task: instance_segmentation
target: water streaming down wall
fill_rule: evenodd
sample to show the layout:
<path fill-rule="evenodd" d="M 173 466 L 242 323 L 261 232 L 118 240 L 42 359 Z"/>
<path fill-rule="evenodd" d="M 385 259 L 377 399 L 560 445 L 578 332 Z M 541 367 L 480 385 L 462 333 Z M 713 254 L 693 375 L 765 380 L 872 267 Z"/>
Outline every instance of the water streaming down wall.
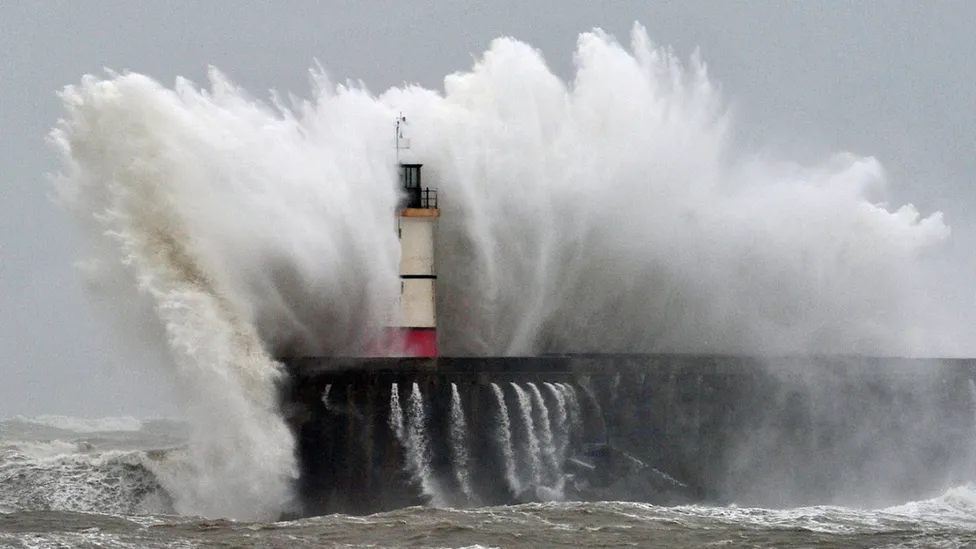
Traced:
<path fill-rule="evenodd" d="M 561 388 L 550 382 L 543 383 L 556 404 L 555 405 L 556 430 L 553 435 L 554 441 L 554 458 L 556 462 L 561 465 L 566 458 L 566 454 L 569 444 L 569 438 L 571 426 L 569 422 L 569 418 L 566 406 L 566 399 L 565 394 Z"/>
<path fill-rule="evenodd" d="M 554 499 L 605 499 L 646 501 L 660 504 L 698 502 L 753 504 L 766 506 L 833 503 L 868 505 L 919 498 L 972 478 L 974 471 L 973 434 L 976 430 L 972 392 L 976 364 L 968 361 L 925 361 L 866 359 L 758 359 L 668 355 L 664 356 L 393 359 L 353 364 L 292 360 L 293 384 L 285 390 L 286 412 L 298 438 L 302 476 L 299 487 L 305 514 L 373 512 L 408 505 L 486 505 Z M 330 387 L 327 402 L 321 396 Z"/>
<path fill-rule="evenodd" d="M 522 486 L 536 487 L 542 483 L 542 463 L 540 457 L 540 449 L 538 437 L 532 415 L 532 404 L 529 396 L 520 386 L 513 382 L 509 384 L 515 393 L 515 403 L 516 417 L 520 420 L 517 424 L 521 429 L 521 443 L 519 447 L 523 465 L 522 469 L 523 473 L 520 477 Z"/>
<path fill-rule="evenodd" d="M 444 501 L 444 496 L 431 468 L 432 454 L 425 409 L 426 403 L 423 395 L 420 390 L 419 386 L 415 381 L 412 385 L 408 401 L 409 405 L 407 436 L 404 442 L 405 448 L 409 462 L 408 471 L 420 484 L 424 493 L 433 505 L 442 505 Z"/>
<path fill-rule="evenodd" d="M 391 387 L 390 412 L 390 424 L 398 442 L 404 446 L 406 439 L 406 428 L 399 396 L 399 387 L 394 383 Z"/>
<path fill-rule="evenodd" d="M 555 383 L 555 385 L 565 397 L 567 408 L 567 419 L 571 430 L 568 437 L 572 437 L 575 432 L 573 430 L 578 429 L 581 419 L 581 414 L 577 396 L 573 386 L 565 383 Z M 567 439 L 567 444 L 570 442 Z"/>
<path fill-rule="evenodd" d="M 551 425 L 550 411 L 536 383 L 529 382 L 527 385 L 531 393 L 533 405 L 533 409 L 535 413 L 534 419 L 538 434 L 539 446 L 543 464 L 543 475 L 541 481 L 544 485 L 552 486 L 560 480 L 562 465 L 556 460 L 554 443 Z"/>
<path fill-rule="evenodd" d="M 518 493 L 521 489 L 521 484 L 518 475 L 512 438 L 510 418 L 502 389 L 495 383 L 491 383 L 491 389 L 495 398 L 497 421 L 495 428 L 495 436 L 500 449 L 504 466 L 504 474 L 509 490 L 513 493 Z"/>
<path fill-rule="evenodd" d="M 457 385 L 452 382 L 451 421 L 451 447 L 456 479 L 466 502 L 475 502 L 476 498 L 471 487 L 468 468 L 468 435 L 465 415 Z"/>

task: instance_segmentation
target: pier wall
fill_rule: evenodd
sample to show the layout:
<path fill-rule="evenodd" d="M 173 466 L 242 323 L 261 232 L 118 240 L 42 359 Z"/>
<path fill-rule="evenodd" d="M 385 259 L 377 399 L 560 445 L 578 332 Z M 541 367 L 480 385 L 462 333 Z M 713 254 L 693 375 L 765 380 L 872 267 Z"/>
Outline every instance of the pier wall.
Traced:
<path fill-rule="evenodd" d="M 291 383 L 283 390 L 283 408 L 297 436 L 301 477 L 299 489 L 306 514 L 365 513 L 429 502 L 455 506 L 500 504 L 545 499 L 606 499 L 643 501 L 662 504 L 694 502 L 768 506 L 818 504 L 881 505 L 923 497 L 973 478 L 976 360 L 919 360 L 852 357 L 768 358 L 674 355 L 576 355 L 504 358 L 356 359 L 287 359 Z M 459 438 L 455 428 L 458 405 L 465 433 Z M 506 455 L 502 417 L 513 449 Z M 415 390 L 422 407 L 412 410 L 410 398 Z M 402 417 L 406 430 L 398 436 L 395 418 Z M 465 445 L 459 459 L 458 440 Z M 399 402 L 399 416 L 390 405 Z"/>

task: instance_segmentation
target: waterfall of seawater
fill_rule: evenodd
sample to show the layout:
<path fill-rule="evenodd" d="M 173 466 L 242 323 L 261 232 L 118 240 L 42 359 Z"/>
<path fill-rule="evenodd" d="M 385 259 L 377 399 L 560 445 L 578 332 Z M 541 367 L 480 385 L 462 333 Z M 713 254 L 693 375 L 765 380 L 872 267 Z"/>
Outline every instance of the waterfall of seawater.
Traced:
<path fill-rule="evenodd" d="M 459 392 L 456 384 L 452 382 L 451 425 L 451 448 L 453 456 L 453 469 L 462 492 L 469 502 L 473 500 L 474 495 L 470 483 L 468 465 L 467 428 Z"/>
<path fill-rule="evenodd" d="M 409 459 L 413 466 L 416 478 L 420 481 L 424 494 L 431 498 L 431 504 L 438 506 L 443 504 L 443 497 L 436 485 L 431 469 L 431 456 L 429 440 L 426 431 L 426 416 L 423 397 L 418 385 L 415 381 L 408 399 L 407 451 Z"/>
<path fill-rule="evenodd" d="M 496 383 L 492 383 L 491 386 L 497 402 L 498 408 L 498 418 L 497 429 L 498 443 L 501 449 L 505 462 L 505 477 L 508 485 L 512 493 L 518 493 L 521 489 L 521 485 L 517 474 L 514 449 L 513 447 L 511 431 L 511 424 L 503 392 L 501 388 Z"/>
<path fill-rule="evenodd" d="M 567 457 L 567 452 L 569 444 L 569 428 L 565 394 L 559 387 L 550 382 L 545 382 L 544 384 L 556 405 L 555 411 L 556 415 L 556 419 L 555 430 L 553 434 L 554 438 L 555 454 L 556 458 L 560 464 L 564 463 Z"/>
<path fill-rule="evenodd" d="M 391 385 L 390 412 L 389 423 L 398 441 L 404 449 L 406 456 L 406 468 L 413 478 L 419 482 L 425 495 L 429 496 L 433 504 L 439 504 L 441 499 L 438 492 L 435 488 L 430 469 L 430 453 L 426 430 L 426 417 L 424 409 L 423 397 L 417 384 L 413 384 L 411 393 L 408 398 L 408 411 L 405 419 L 400 399 L 398 384 Z"/>
<path fill-rule="evenodd" d="M 535 383 L 528 383 L 534 405 L 535 419 L 539 434 L 540 449 L 545 466 L 543 479 L 547 485 L 554 485 L 562 477 L 562 463 L 557 459 L 551 425 L 550 413 L 541 392 Z"/>
<path fill-rule="evenodd" d="M 322 397 L 322 402 L 326 410 L 332 411 L 332 405 L 330 401 L 330 396 L 332 385 L 330 384 L 326 384 Z"/>
<path fill-rule="evenodd" d="M 399 443 L 404 446 L 406 445 L 405 438 L 405 425 L 403 413 L 400 401 L 398 385 L 395 382 L 391 387 L 390 412 L 389 423 Z"/>
<path fill-rule="evenodd" d="M 565 383 L 556 384 L 562 391 L 565 397 L 567 406 L 567 430 L 571 439 L 574 428 L 581 424 L 582 418 L 579 402 L 573 385 Z"/>
<path fill-rule="evenodd" d="M 521 387 L 514 383 L 510 383 L 516 393 L 519 415 L 522 421 L 525 433 L 526 450 L 530 473 L 530 482 L 536 486 L 540 486 L 542 479 L 542 466 L 539 441 L 536 435 L 534 421 L 532 415 L 532 401 L 528 394 Z"/>

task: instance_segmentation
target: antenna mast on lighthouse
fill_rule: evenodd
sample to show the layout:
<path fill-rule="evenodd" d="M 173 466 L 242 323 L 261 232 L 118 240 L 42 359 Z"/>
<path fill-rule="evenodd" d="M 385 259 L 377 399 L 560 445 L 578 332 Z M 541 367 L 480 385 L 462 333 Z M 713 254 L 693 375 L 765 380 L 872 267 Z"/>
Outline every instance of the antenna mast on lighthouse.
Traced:
<path fill-rule="evenodd" d="M 395 136 L 396 158 L 398 165 L 400 164 L 400 149 L 410 149 L 409 138 L 404 138 L 403 134 L 402 127 L 405 126 L 407 121 L 401 112 L 397 118 L 395 126 Z"/>

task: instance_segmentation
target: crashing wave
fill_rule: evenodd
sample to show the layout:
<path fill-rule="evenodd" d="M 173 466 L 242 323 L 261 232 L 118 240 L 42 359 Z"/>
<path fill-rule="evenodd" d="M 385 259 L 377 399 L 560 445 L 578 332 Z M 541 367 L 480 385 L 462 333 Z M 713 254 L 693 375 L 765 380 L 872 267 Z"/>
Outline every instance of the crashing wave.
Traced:
<path fill-rule="evenodd" d="M 156 461 L 172 459 L 167 451 L 114 451 L 102 453 L 62 453 L 71 449 L 68 443 L 37 444 L 0 447 L 0 507 L 9 510 L 35 511 L 40 510 L 67 511 L 123 515 L 146 514 L 170 514 L 174 512 L 172 499 L 163 488 L 150 468 Z M 76 451 L 85 449 L 75 446 Z"/>
<path fill-rule="evenodd" d="M 196 427 L 184 480 L 170 488 L 179 512 L 271 519 L 293 498 L 294 442 L 276 407 L 280 366 L 272 357 L 288 354 L 357 354 L 376 336 L 397 296 L 399 253 L 392 212 L 398 198 L 391 122 L 400 111 L 409 114 L 410 154 L 425 164 L 427 182 L 438 189 L 443 214 L 437 234 L 439 333 L 443 352 L 472 356 L 584 351 L 875 352 L 912 355 L 945 341 L 935 307 L 925 299 L 926 256 L 950 235 L 939 213 L 924 217 L 910 205 L 889 209 L 878 203 L 886 182 L 877 160 L 844 154 L 812 167 L 738 153 L 731 142 L 731 118 L 699 59 L 683 64 L 637 27 L 628 48 L 598 30 L 579 36 L 573 82 L 564 82 L 550 71 L 539 52 L 514 39 L 497 39 L 470 70 L 446 77 L 443 93 L 408 85 L 376 96 L 359 87 L 335 86 L 317 72 L 311 101 L 259 103 L 214 70 L 209 91 L 180 79 L 171 90 L 138 73 L 89 76 L 62 93 L 67 115 L 52 136 L 66 163 L 57 184 L 65 204 L 92 236 L 91 261 L 84 264 L 94 292 L 115 311 L 123 336 L 166 364 L 184 392 L 188 416 Z"/>

